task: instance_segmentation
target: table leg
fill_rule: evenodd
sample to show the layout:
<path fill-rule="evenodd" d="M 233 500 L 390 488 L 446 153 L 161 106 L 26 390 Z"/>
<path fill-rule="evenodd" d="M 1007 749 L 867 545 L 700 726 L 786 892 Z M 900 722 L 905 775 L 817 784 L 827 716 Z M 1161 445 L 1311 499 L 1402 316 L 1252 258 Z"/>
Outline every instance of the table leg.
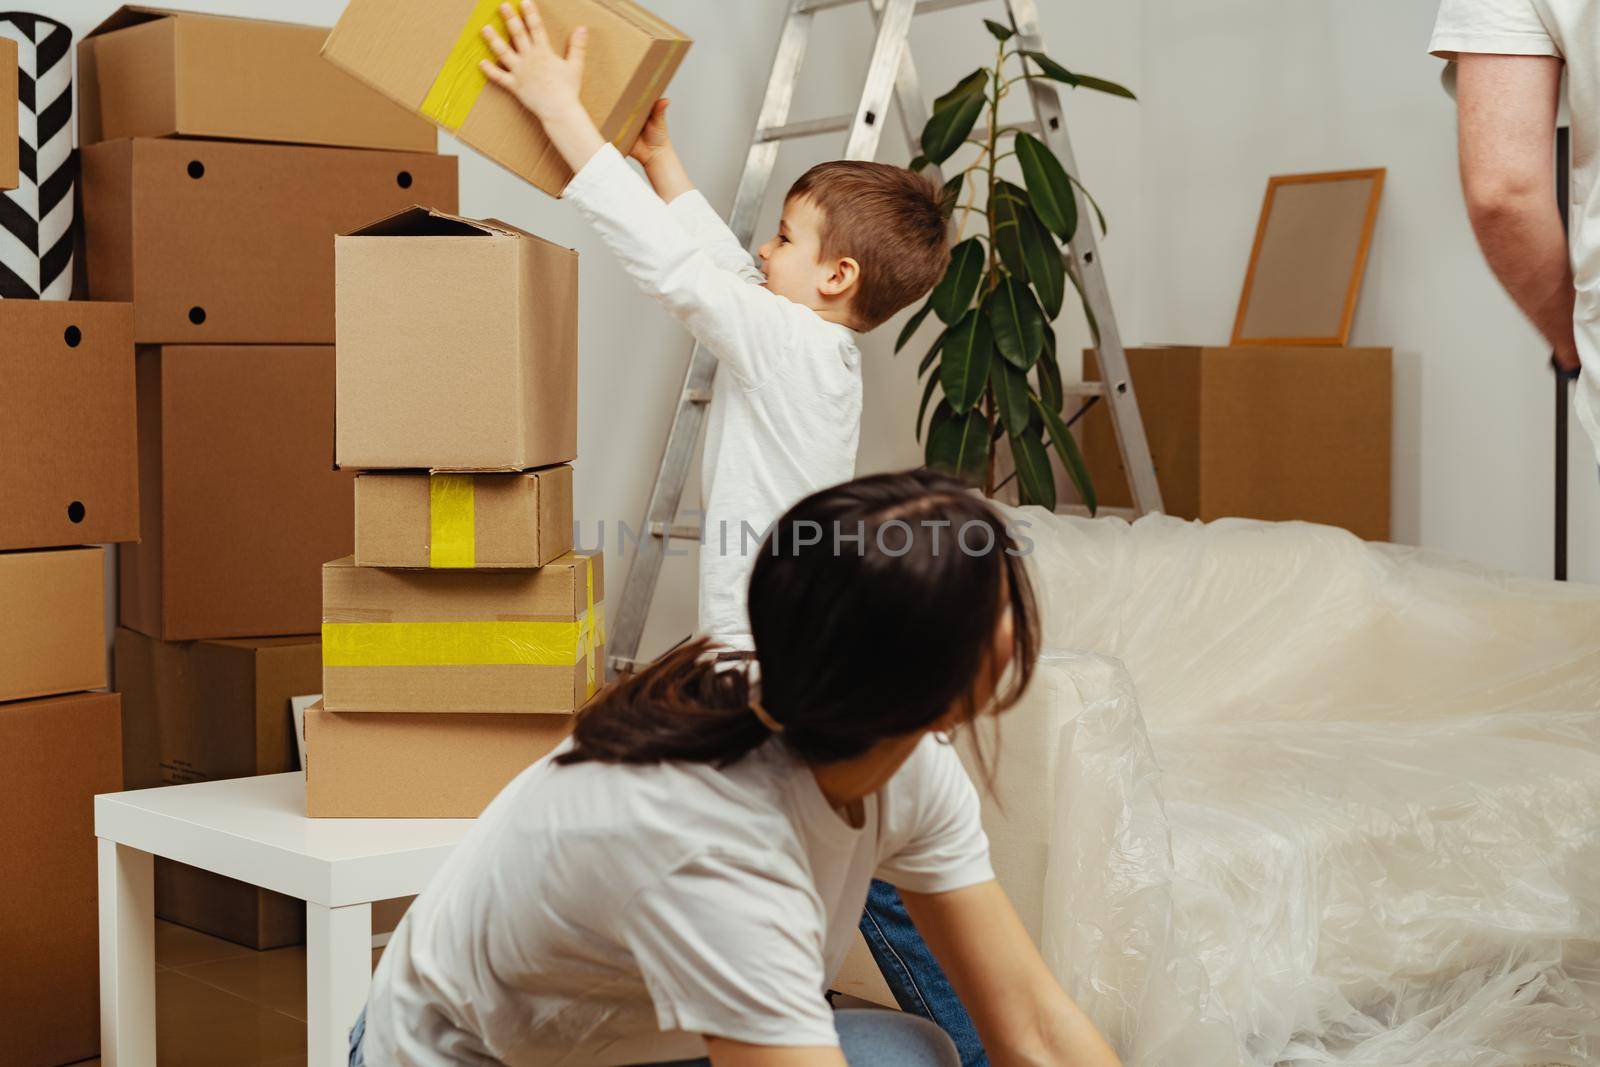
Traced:
<path fill-rule="evenodd" d="M 102 1061 L 103 1067 L 153 1067 L 156 1063 L 156 1034 L 153 855 L 100 837 L 98 847 L 99 964 Z"/>
<path fill-rule="evenodd" d="M 366 1002 L 371 976 L 371 905 L 366 903 L 332 909 L 307 901 L 307 983 L 308 1067 L 345 1067 L 348 1061 L 348 1033 Z"/>

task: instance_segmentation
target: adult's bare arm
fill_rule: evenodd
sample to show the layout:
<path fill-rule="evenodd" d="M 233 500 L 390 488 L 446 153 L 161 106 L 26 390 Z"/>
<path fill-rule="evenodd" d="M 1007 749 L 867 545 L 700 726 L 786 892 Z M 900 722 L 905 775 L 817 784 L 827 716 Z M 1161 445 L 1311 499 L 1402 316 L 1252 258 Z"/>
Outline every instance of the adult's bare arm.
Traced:
<path fill-rule="evenodd" d="M 1552 345 L 1558 364 L 1569 370 L 1579 365 L 1572 324 L 1575 292 L 1567 246 L 1554 194 L 1554 136 L 1562 62 L 1556 57 L 1462 53 L 1458 60 L 1457 92 L 1461 178 L 1469 216 L 1487 262 L 1510 296 Z"/>

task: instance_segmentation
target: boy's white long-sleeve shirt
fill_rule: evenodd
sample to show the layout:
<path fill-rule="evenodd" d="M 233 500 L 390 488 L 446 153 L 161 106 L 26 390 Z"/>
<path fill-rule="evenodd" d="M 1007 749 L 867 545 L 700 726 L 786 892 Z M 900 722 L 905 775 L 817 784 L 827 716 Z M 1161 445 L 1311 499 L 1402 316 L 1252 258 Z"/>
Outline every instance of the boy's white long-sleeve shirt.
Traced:
<path fill-rule="evenodd" d="M 862 403 L 861 354 L 852 331 L 764 288 L 756 263 L 701 194 L 692 190 L 666 205 L 611 145 L 606 145 L 576 174 L 563 193 L 592 225 L 635 281 L 688 329 L 722 364 L 714 382 L 701 469 L 705 533 L 699 567 L 699 631 L 736 646 L 749 647 L 746 595 L 750 570 L 766 529 L 803 496 L 854 477 Z"/>

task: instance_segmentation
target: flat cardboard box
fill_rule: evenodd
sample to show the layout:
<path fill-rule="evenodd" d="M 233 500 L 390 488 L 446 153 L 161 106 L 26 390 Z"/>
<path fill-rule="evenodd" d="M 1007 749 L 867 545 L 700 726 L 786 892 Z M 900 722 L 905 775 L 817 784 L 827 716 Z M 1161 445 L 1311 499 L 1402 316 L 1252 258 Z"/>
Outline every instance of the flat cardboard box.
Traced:
<path fill-rule="evenodd" d="M 0 303 L 0 468 L 0 550 L 137 540 L 139 536 L 131 305 L 126 304 L 3 299 Z"/>
<path fill-rule="evenodd" d="M 314 636 L 166 642 L 120 627 L 115 635 L 115 680 L 122 697 L 123 776 L 129 789 L 289 772 L 299 768 L 289 697 L 319 692 L 321 666 L 320 639 Z M 303 902 L 192 867 L 158 858 L 156 862 L 156 914 L 162 918 L 260 950 L 295 944 L 305 939 Z"/>
<path fill-rule="evenodd" d="M 0 752 L 8 754 L 4 776 L 0 776 L 0 835 L 5 905 L 0 911 L 0 1023 L 4 1033 L 4 1063 L 26 1067 L 73 1063 L 99 1054 L 98 908 L 97 848 L 94 833 L 93 796 L 121 790 L 118 696 L 103 691 L 0 705 Z"/>
<path fill-rule="evenodd" d="M 16 42 L 9 39 L 0 38 L 0 190 L 17 188 L 19 184 L 18 97 L 19 82 L 18 49 Z"/>
<path fill-rule="evenodd" d="M 83 38 L 78 50 L 80 145 L 129 137 L 181 136 L 431 152 L 437 148 L 437 133 L 428 123 L 325 62 L 319 55 L 328 28 L 130 5 L 122 7 Z"/>
<path fill-rule="evenodd" d="M 482 470 L 519 470 L 569 462 L 576 457 L 578 253 L 495 221 L 476 221 L 415 207 L 337 239 L 338 463 L 341 467 Z"/>
<path fill-rule="evenodd" d="M 37 551 L 0 553 L 0 702 L 100 688 L 106 686 L 105 597 L 105 550 L 99 546 Z"/>
<path fill-rule="evenodd" d="M 355 561 L 358 566 L 425 568 L 535 568 L 546 564 L 573 549 L 572 467 L 563 465 L 531 471 L 501 474 L 462 474 L 414 472 L 370 472 L 357 475 L 355 502 Z"/>
<path fill-rule="evenodd" d="M 478 151 L 552 195 L 559 195 L 573 175 L 547 138 L 540 124 L 512 95 L 489 85 L 476 63 L 491 56 L 479 30 L 492 20 L 505 38 L 506 30 L 493 4 L 475 0 L 351 0 L 324 46 L 323 56 L 408 109 L 424 115 Z M 554 45 L 563 51 L 573 28 L 587 25 L 590 39 L 581 100 L 605 139 L 626 154 L 635 142 L 654 101 L 661 96 L 693 42 L 631 0 L 540 0 L 540 12 Z"/>
<path fill-rule="evenodd" d="M 81 153 L 88 284 L 95 299 L 133 301 L 136 343 L 333 343 L 333 237 L 417 202 L 453 211 L 457 202 L 456 157 L 397 152 L 179 139 L 137 138 L 90 144 Z"/>
<path fill-rule="evenodd" d="M 1262 346 L 1162 346 L 1129 350 L 1129 366 L 1168 515 L 1191 519 L 1243 517 L 1273 521 L 1300 520 L 1343 527 L 1368 540 L 1386 541 L 1390 534 L 1392 399 L 1392 349 Z M 1112 506 L 1129 506 L 1126 478 L 1111 426 L 1103 410 L 1093 410 L 1084 418 L 1083 449 L 1101 503 Z M 1085 378 L 1098 379 L 1098 370 L 1091 352 L 1084 355 Z"/>
<path fill-rule="evenodd" d="M 165 640 L 315 633 L 321 622 L 319 575 L 322 561 L 353 548 L 352 476 L 329 469 L 333 422 L 333 350 L 327 346 L 168 346 L 138 349 L 137 360 L 142 542 L 120 547 L 121 624 Z"/>
<path fill-rule="evenodd" d="M 537 570 L 405 570 L 356 566 L 350 556 L 323 567 L 323 699 L 328 710 L 344 712 L 555 713 L 577 711 L 597 689 L 604 675 L 603 570 L 600 552 L 570 553 Z"/>
<path fill-rule="evenodd" d="M 567 715 L 429 714 L 345 714 L 326 711 L 320 702 L 305 711 L 307 757 L 306 788 L 307 816 L 314 818 L 475 818 L 517 774 L 561 744 L 576 720 Z"/>

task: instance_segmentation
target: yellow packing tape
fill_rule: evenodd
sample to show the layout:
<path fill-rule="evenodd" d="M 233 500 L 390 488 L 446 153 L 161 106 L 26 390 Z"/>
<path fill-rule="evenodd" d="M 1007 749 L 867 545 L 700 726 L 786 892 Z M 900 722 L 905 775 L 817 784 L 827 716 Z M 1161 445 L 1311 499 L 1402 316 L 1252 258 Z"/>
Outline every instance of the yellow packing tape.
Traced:
<path fill-rule="evenodd" d="M 429 566 L 433 568 L 475 568 L 475 484 L 473 475 L 455 474 L 431 474 L 429 479 L 430 501 L 430 551 Z"/>
<path fill-rule="evenodd" d="M 481 35 L 482 27 L 492 23 L 504 39 L 508 34 L 498 12 L 499 0 L 478 0 L 422 104 L 421 113 L 452 132 L 461 126 L 488 82 L 479 66 L 480 60 L 492 60 L 492 53 Z"/>
<path fill-rule="evenodd" d="M 570 621 L 466 621 L 362 623 L 324 623 L 322 629 L 323 666 L 344 667 L 495 665 L 533 665 L 574 666 L 578 661 L 586 620 Z"/>

